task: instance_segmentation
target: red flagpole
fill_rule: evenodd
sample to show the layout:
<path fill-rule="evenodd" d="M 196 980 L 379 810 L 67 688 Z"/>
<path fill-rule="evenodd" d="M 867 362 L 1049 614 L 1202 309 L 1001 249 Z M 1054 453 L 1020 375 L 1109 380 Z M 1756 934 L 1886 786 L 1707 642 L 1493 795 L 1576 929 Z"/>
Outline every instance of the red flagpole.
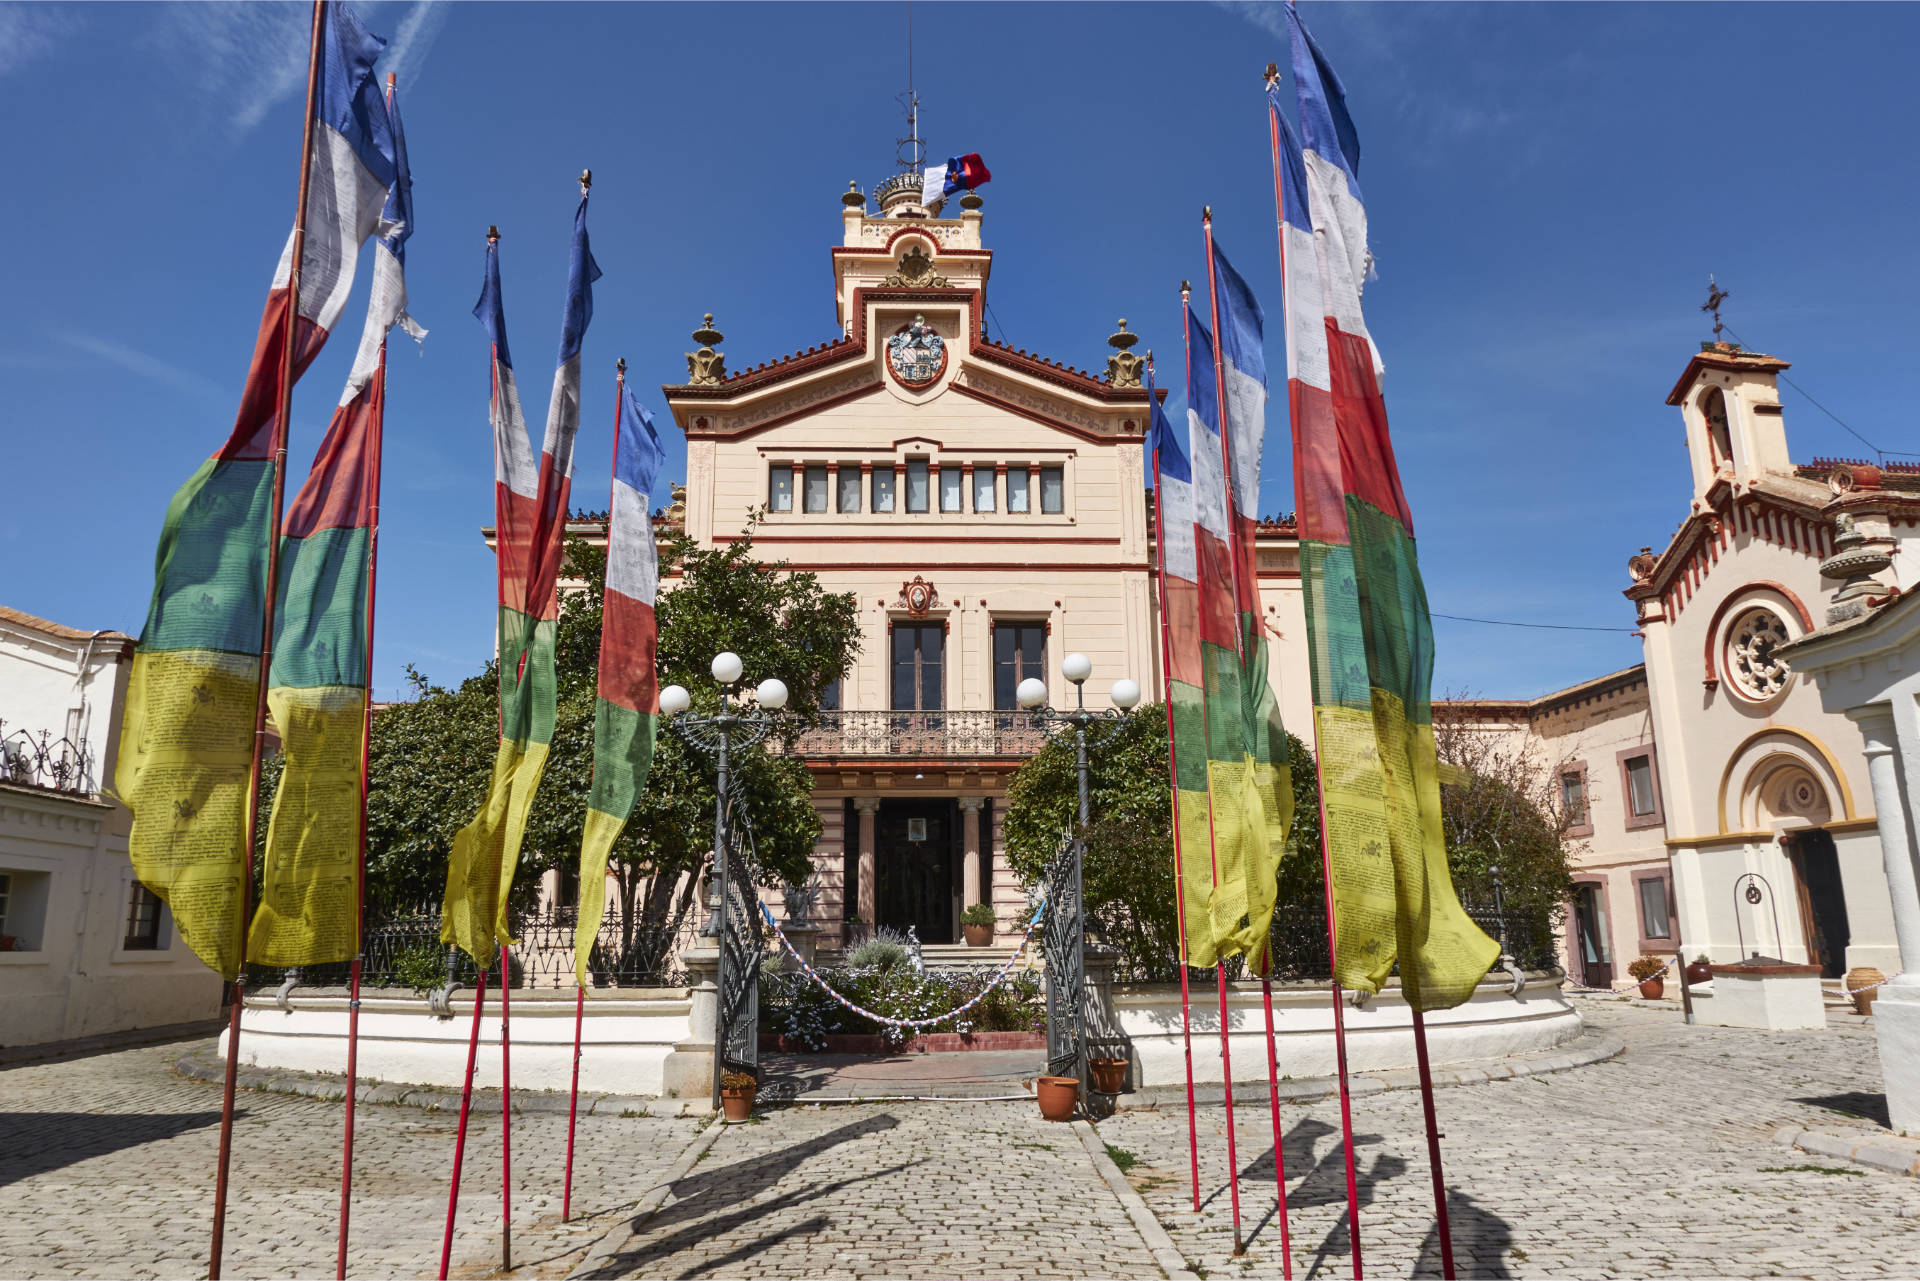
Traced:
<path fill-rule="evenodd" d="M 584 986 L 579 986 L 577 990 L 575 1031 L 565 1171 L 563 1187 L 563 1203 L 562 1222 L 570 1221 L 570 1199 L 574 1149 L 584 1002 Z"/>
<path fill-rule="evenodd" d="M 387 345 L 383 335 L 376 377 L 378 402 L 372 420 L 372 500 L 369 533 L 365 675 L 366 700 L 360 768 L 360 850 L 356 873 L 356 952 L 351 962 L 348 1042 L 340 1213 L 336 1266 L 336 1281 L 344 1281 L 348 1248 L 357 1080 L 357 1038 L 363 961 L 367 819 L 373 691 L 373 649 Z M 395 73 L 387 73 L 386 100 L 390 109 L 395 89 Z"/>
<path fill-rule="evenodd" d="M 1233 466 L 1226 407 L 1228 403 L 1224 382 L 1224 338 L 1221 332 L 1210 211 L 1203 212 L 1203 229 L 1206 243 L 1217 399 L 1221 420 L 1220 426 L 1223 479 L 1227 492 L 1229 561 L 1238 611 L 1243 598 L 1257 608 L 1257 599 L 1242 579 L 1243 559 L 1249 556 L 1238 520 L 1237 501 L 1233 492 Z M 1271 1119 L 1274 1138 L 1277 1204 L 1283 1244 L 1283 1278 L 1291 1280 L 1290 1240 L 1278 1092 L 1277 1050 L 1274 1040 L 1270 979 L 1261 975 L 1269 1069 Z M 1241 627 L 1236 623 L 1235 641 L 1244 679 L 1246 639 Z"/>
<path fill-rule="evenodd" d="M 1413 1026 L 1429 1155 L 1443 1278 L 1447 1281 L 1453 1281 L 1455 1270 L 1441 1153 L 1423 1015 L 1421 1009 L 1413 1008 Z"/>
<path fill-rule="evenodd" d="M 465 1145 L 487 975 L 486 969 L 482 966 L 478 971 L 474 999 L 474 1010 L 458 1122 L 447 1213 L 439 1272 L 439 1281 L 447 1281 L 460 1186 Z"/>
<path fill-rule="evenodd" d="M 1344 1011 L 1337 967 L 1337 937 L 1335 903 L 1327 841 L 1325 782 L 1316 718 L 1313 727 L 1324 890 L 1330 965 L 1335 976 L 1330 984 L 1334 1022 L 1352 1266 L 1356 1281 L 1364 1275 L 1347 1059 L 1344 1032 Z M 1284 200 L 1279 149 L 1279 120 L 1270 98 L 1269 103 L 1270 140 L 1276 200 L 1276 226 L 1283 281 L 1286 277 L 1286 252 L 1284 230 Z M 1269 66 L 1270 84 L 1278 80 L 1277 68 Z M 1283 293 L 1283 309 L 1289 301 Z"/>
<path fill-rule="evenodd" d="M 311 26 L 309 65 L 298 190 L 282 336 L 283 345 L 278 410 L 272 433 L 273 479 L 267 546 L 261 653 L 256 692 L 255 727 L 249 772 L 238 919 L 238 967 L 230 1012 L 208 1270 L 209 1281 L 219 1281 L 222 1265 L 240 1034 L 244 1004 L 246 948 L 252 906 L 251 894 L 273 638 L 284 494 L 285 473 L 306 218 L 309 200 L 314 115 L 317 95 L 324 0 L 315 0 Z"/>
<path fill-rule="evenodd" d="M 509 1028 L 511 973 L 508 946 L 503 940 L 500 945 L 500 961 L 502 969 L 500 984 L 501 1016 L 502 1074 L 501 1112 L 503 1151 L 502 1194 L 502 1270 L 509 1274 L 512 1270 L 511 1247 L 511 1162 L 510 1137 L 511 1105 Z"/>
<path fill-rule="evenodd" d="M 582 1048 L 584 986 L 580 986 L 577 993 L 575 1030 L 565 1174 L 563 1186 L 563 1222 L 570 1220 L 570 1196 L 574 1154 L 579 1071 Z M 616 362 L 616 420 L 610 474 L 617 475 L 619 451 L 619 430 L 624 403 L 624 383 L 626 363 L 623 357 Z M 611 511 L 610 507 L 608 531 L 611 540 Z"/>
<path fill-rule="evenodd" d="M 1242 1240 L 1238 1185 L 1237 1144 L 1234 1125 L 1233 1096 L 1229 1041 L 1229 1020 L 1224 963 L 1217 960 L 1216 964 L 1227 1144 L 1229 1165 L 1229 1182 L 1235 1257 L 1245 1254 Z M 1186 337 L 1186 371 L 1189 390 L 1193 382 L 1190 335 L 1186 329 L 1190 287 L 1184 280 L 1182 286 L 1183 315 L 1182 319 L 1183 333 Z M 1214 889 L 1218 886 L 1217 853 L 1214 845 L 1211 792 L 1209 798 L 1209 830 L 1210 876 Z M 1203 699 L 1203 725 L 1206 716 Z"/>
<path fill-rule="evenodd" d="M 1187 941 L 1184 916 L 1184 882 L 1180 826 L 1178 820 L 1178 792 L 1177 751 L 1173 720 L 1171 678 L 1171 656 L 1166 579 L 1164 531 L 1161 502 L 1159 451 L 1155 450 L 1152 462 L 1155 488 L 1156 575 L 1160 592 L 1160 637 L 1162 652 L 1162 689 L 1169 735 L 1170 781 L 1172 786 L 1174 866 L 1178 925 L 1183 1044 L 1189 1129 L 1191 1182 L 1194 1213 L 1200 1213 L 1197 1124 L 1193 1074 Z M 1152 419 L 1153 407 L 1150 403 L 1148 417 Z M 1149 352 L 1149 372 L 1151 376 L 1152 360 Z"/>

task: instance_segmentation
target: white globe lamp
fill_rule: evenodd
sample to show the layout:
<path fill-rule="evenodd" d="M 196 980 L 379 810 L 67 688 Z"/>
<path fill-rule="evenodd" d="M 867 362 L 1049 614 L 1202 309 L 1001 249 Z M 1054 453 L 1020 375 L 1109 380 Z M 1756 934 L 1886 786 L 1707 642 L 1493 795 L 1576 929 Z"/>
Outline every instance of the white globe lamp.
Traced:
<path fill-rule="evenodd" d="M 1045 683 L 1039 679 L 1030 677 L 1021 681 L 1016 690 L 1016 701 L 1021 708 L 1030 710 L 1039 707 L 1046 701 L 1047 691 Z"/>
<path fill-rule="evenodd" d="M 1091 660 L 1086 655 L 1075 652 L 1068 654 L 1062 664 L 1062 673 L 1068 681 L 1078 684 L 1084 682 L 1090 677 L 1092 670 Z"/>
<path fill-rule="evenodd" d="M 786 705 L 789 695 L 788 689 L 783 682 L 776 678 L 770 678 L 761 682 L 757 688 L 757 701 L 761 708 L 770 711 L 779 711 Z"/>
<path fill-rule="evenodd" d="M 1113 685 L 1110 695 L 1112 704 L 1123 711 L 1129 711 L 1140 702 L 1142 692 L 1140 686 L 1132 679 L 1121 679 Z"/>
<path fill-rule="evenodd" d="M 660 710 L 665 715 L 677 715 L 686 711 L 690 705 L 690 695 L 686 688 L 676 683 L 662 689 L 659 696 Z"/>
<path fill-rule="evenodd" d="M 731 651 L 723 651 L 712 660 L 711 672 L 715 680 L 724 685 L 731 685 L 739 681 L 743 673 L 743 663 L 740 657 Z"/>

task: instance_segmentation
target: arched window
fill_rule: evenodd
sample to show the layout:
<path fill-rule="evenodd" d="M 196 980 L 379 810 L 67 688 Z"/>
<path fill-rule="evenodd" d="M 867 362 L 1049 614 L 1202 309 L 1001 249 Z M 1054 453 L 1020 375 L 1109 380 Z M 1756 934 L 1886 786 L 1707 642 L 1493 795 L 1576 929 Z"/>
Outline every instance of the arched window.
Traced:
<path fill-rule="evenodd" d="M 1719 388 L 1711 388 L 1702 402 L 1702 407 L 1712 454 L 1712 464 L 1716 471 L 1733 461 L 1728 414 L 1724 396 Z"/>

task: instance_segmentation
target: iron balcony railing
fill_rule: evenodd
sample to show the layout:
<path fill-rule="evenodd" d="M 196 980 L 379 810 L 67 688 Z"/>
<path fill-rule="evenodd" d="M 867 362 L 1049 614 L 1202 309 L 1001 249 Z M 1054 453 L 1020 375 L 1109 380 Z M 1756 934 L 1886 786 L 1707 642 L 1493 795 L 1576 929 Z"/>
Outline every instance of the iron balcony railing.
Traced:
<path fill-rule="evenodd" d="M 7 730 L 5 721 L 0 719 L 0 782 L 89 797 L 97 791 L 91 756 L 85 738 L 77 742 L 65 737 L 56 739 L 47 731 L 34 732 L 24 729 Z"/>
<path fill-rule="evenodd" d="M 1036 753 L 1045 741 L 1044 729 L 1031 714 L 1015 711 L 985 710 L 941 710 L 937 711 L 833 711 L 821 713 L 816 724 L 801 732 L 789 749 L 774 747 L 808 759 L 1023 759 Z"/>

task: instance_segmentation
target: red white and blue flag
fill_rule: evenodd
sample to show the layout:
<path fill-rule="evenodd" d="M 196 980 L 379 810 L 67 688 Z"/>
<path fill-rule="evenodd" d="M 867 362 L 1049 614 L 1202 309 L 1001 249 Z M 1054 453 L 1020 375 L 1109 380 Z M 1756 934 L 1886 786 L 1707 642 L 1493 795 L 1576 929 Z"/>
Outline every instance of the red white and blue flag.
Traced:
<path fill-rule="evenodd" d="M 922 205 L 930 209 L 936 208 L 958 191 L 975 189 L 990 180 L 991 174 L 978 152 L 951 158 L 941 165 L 929 167 L 924 171 Z"/>

